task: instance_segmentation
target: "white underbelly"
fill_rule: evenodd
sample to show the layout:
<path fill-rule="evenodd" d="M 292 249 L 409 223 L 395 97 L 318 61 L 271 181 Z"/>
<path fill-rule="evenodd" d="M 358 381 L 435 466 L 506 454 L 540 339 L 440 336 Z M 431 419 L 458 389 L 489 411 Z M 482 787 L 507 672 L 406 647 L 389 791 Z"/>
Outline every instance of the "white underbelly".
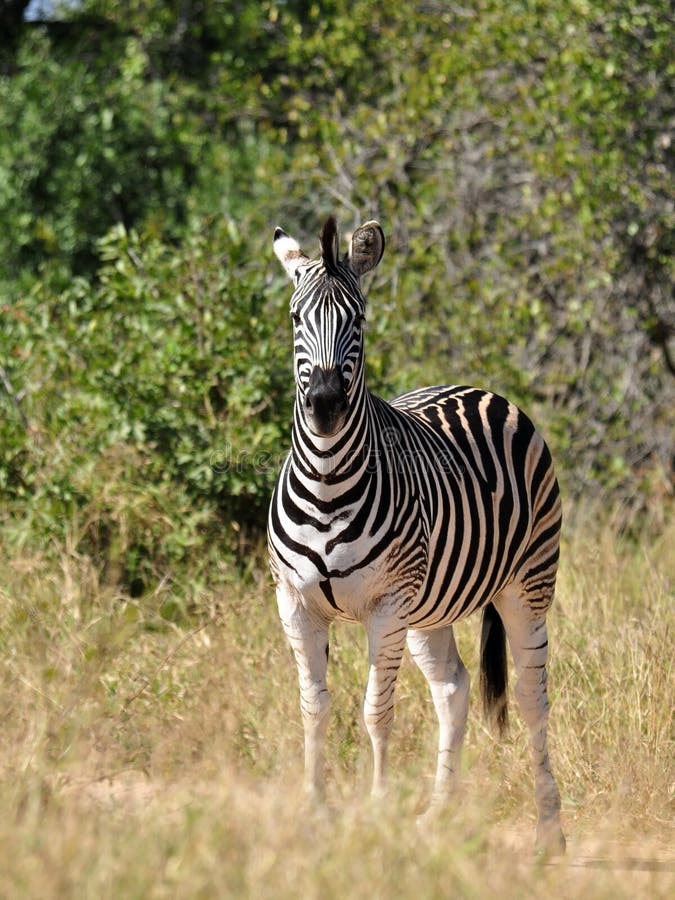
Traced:
<path fill-rule="evenodd" d="M 318 551 L 323 564 L 320 570 L 311 557 L 299 554 L 289 559 L 292 569 L 287 569 L 284 576 L 295 594 L 299 596 L 303 605 L 330 619 L 360 622 L 365 621 L 379 603 L 391 601 L 394 597 L 403 602 L 405 595 L 411 600 L 410 584 L 404 594 L 401 590 L 401 576 L 391 561 L 396 558 L 398 546 L 389 544 L 378 557 L 365 562 L 362 547 L 360 553 L 354 544 L 338 544 L 328 553 Z M 421 588 L 421 584 L 416 584 L 413 594 Z"/>

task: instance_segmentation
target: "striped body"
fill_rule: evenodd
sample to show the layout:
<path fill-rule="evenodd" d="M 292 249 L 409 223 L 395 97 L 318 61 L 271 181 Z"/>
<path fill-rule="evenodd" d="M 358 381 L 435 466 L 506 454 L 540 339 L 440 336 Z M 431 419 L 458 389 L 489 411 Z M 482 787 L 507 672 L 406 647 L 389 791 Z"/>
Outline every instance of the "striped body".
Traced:
<path fill-rule="evenodd" d="M 369 393 L 364 398 L 363 437 L 333 448 L 330 497 L 322 501 L 321 464 L 313 462 L 311 448 L 288 455 L 270 507 L 270 546 L 274 577 L 285 578 L 326 618 L 361 622 L 371 603 L 395 591 L 405 599 L 409 627 L 424 629 L 452 623 L 485 606 L 516 578 L 526 582 L 530 604 L 544 612 L 550 602 L 558 551 L 561 504 L 548 450 L 526 416 L 502 397 L 470 387 L 436 387 L 419 389 L 388 404 Z"/>
<path fill-rule="evenodd" d="M 530 732 L 534 763 L 539 845 L 558 851 L 565 847 L 559 820 L 560 799 L 548 758 L 546 670 L 548 647 L 546 616 L 554 595 L 562 507 L 548 447 L 525 415 L 503 397 L 471 387 L 438 386 L 419 389 L 387 403 L 368 392 L 365 382 L 363 324 L 366 309 L 359 278 L 378 263 L 384 248 L 382 229 L 371 221 L 354 232 L 347 257 L 339 258 L 337 228 L 330 218 L 321 234 L 321 259 L 311 261 L 281 229 L 275 233 L 275 252 L 296 286 L 291 302 L 296 392 L 291 451 L 282 468 L 270 506 L 268 541 L 280 617 L 298 667 L 305 740 L 305 787 L 313 797 L 323 791 L 323 748 L 330 702 L 326 681 L 329 626 L 335 619 L 363 623 L 368 634 L 370 667 L 363 712 L 374 753 L 373 793 L 381 794 L 385 787 L 386 753 L 393 720 L 396 677 L 406 644 L 428 681 L 439 723 L 439 746 L 431 811 L 446 801 L 452 790 L 467 718 L 470 679 L 457 651 L 452 624 L 482 608 L 481 672 L 485 706 L 502 727 L 506 721 L 506 636 L 517 673 L 516 696 Z"/>

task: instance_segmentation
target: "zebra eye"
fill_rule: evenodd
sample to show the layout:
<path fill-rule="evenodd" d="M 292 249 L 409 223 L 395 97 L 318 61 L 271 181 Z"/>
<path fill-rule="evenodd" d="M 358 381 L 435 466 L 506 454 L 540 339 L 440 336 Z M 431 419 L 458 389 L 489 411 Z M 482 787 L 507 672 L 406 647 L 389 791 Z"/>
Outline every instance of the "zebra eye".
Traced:
<path fill-rule="evenodd" d="M 293 323 L 294 326 L 297 327 L 300 325 L 301 321 L 299 314 L 295 313 L 291 313 L 291 319 Z"/>
<path fill-rule="evenodd" d="M 360 331 L 365 327 L 366 321 L 366 317 L 362 315 L 357 317 L 354 323 L 355 330 Z"/>

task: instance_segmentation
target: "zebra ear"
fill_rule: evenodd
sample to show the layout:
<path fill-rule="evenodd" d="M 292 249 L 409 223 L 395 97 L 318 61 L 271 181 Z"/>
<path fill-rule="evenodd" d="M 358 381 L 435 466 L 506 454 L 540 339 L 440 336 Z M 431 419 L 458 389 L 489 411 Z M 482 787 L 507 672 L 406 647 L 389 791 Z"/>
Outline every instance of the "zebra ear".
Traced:
<path fill-rule="evenodd" d="M 322 259 L 325 268 L 328 273 L 334 273 L 338 270 L 339 252 L 339 237 L 337 223 L 334 217 L 330 216 L 325 223 L 321 232 L 320 239 Z"/>
<path fill-rule="evenodd" d="M 383 230 L 377 221 L 371 220 L 357 228 L 353 234 L 350 242 L 348 260 L 352 271 L 359 277 L 376 267 L 383 255 L 385 244 L 385 240 Z"/>
<path fill-rule="evenodd" d="M 281 228 L 277 227 L 274 233 L 273 247 L 275 254 L 283 266 L 290 279 L 295 280 L 295 275 L 298 267 L 309 262 L 309 258 L 302 251 L 297 241 L 285 233 Z"/>

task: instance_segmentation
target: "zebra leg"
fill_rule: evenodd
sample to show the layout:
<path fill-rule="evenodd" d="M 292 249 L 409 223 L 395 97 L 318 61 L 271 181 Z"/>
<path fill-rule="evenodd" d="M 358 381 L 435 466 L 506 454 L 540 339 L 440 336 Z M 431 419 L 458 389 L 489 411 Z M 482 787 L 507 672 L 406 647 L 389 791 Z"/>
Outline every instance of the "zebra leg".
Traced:
<path fill-rule="evenodd" d="M 436 774 L 430 809 L 434 809 L 445 804 L 454 786 L 459 765 L 460 752 L 465 732 L 469 701 L 469 675 L 458 653 L 452 625 L 429 631 L 409 630 L 407 638 L 408 647 L 413 659 L 424 675 L 429 685 L 439 725 L 439 736 Z"/>
<path fill-rule="evenodd" d="M 529 731 L 534 764 L 535 796 L 538 818 L 536 844 L 538 850 L 555 853 L 564 853 L 566 844 L 560 823 L 560 794 L 552 773 L 547 744 L 547 723 L 549 706 L 547 692 L 547 670 L 548 642 L 545 612 L 532 610 L 516 585 L 501 594 L 494 604 L 502 619 L 513 657 L 517 679 L 515 693 L 519 707 Z"/>
<path fill-rule="evenodd" d="M 388 606 L 376 608 L 366 623 L 369 647 L 369 675 L 364 704 L 364 721 L 371 740 L 373 755 L 373 775 L 372 792 L 374 796 L 383 796 L 386 788 L 386 763 L 388 743 L 394 717 L 394 689 L 404 650 L 407 627 L 405 620 L 398 612 Z"/>
<path fill-rule="evenodd" d="M 328 625 L 313 618 L 296 598 L 283 590 L 277 589 L 277 601 L 282 625 L 295 657 L 298 673 L 302 718 L 303 718 L 305 758 L 304 781 L 305 792 L 312 800 L 322 800 L 324 792 L 324 742 L 329 719 L 330 697 L 326 683 L 326 676 L 328 657 Z"/>

